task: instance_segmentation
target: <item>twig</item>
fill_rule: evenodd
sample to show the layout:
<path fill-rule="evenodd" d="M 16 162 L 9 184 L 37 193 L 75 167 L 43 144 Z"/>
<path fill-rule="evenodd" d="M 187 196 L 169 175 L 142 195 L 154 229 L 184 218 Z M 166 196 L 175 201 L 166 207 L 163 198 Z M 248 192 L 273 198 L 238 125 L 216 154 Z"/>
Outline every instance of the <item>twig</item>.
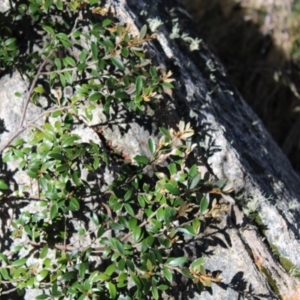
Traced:
<path fill-rule="evenodd" d="M 58 74 L 66 72 L 71 71 L 77 70 L 77 67 L 72 67 L 74 68 L 67 68 L 60 70 L 49 71 L 45 72 L 41 72 L 41 75 L 50 75 L 54 73 Z M 95 61 L 94 65 L 96 63 Z M 88 64 L 87 66 L 89 66 Z"/>
<path fill-rule="evenodd" d="M 13 134 L 9 137 L 9 138 L 0 149 L 0 155 L 8 145 L 17 137 L 23 132 L 27 129 L 32 126 L 36 126 L 34 123 L 45 115 L 51 113 L 59 111 L 67 110 L 73 108 L 70 106 L 65 106 L 67 107 L 62 107 L 49 110 L 45 111 L 38 116 L 29 123 L 26 125 L 20 126 L 18 130 Z"/>
<path fill-rule="evenodd" d="M 58 111 L 59 110 L 51 111 L 47 111 L 41 114 L 35 119 L 31 122 L 25 126 L 23 125 L 25 118 L 27 110 L 31 97 L 33 91 L 36 85 L 39 76 L 44 74 L 42 70 L 48 61 L 49 57 L 53 54 L 54 50 L 53 50 L 49 52 L 49 53 L 42 63 L 39 67 L 37 72 L 31 84 L 29 89 L 28 94 L 25 100 L 24 106 L 19 124 L 19 126 L 17 130 L 0 149 L 0 155 L 6 147 L 19 135 L 24 131 L 30 127 L 33 126 L 37 126 L 33 124 L 35 122 L 47 113 Z M 76 18 L 74 25 L 70 34 L 69 35 L 73 34 L 72 33 L 75 29 L 77 25 L 78 21 L 79 18 Z M 62 109 L 66 109 L 69 107 L 66 107 Z M 45 74 L 47 73 L 46 71 Z"/>
<path fill-rule="evenodd" d="M 27 108 L 29 104 L 32 93 L 36 85 L 38 79 L 41 74 L 42 69 L 43 69 L 47 62 L 49 57 L 52 55 L 53 51 L 50 51 L 50 52 L 38 69 L 38 70 L 31 84 L 30 89 L 28 92 L 27 99 L 26 97 L 25 102 L 21 118 L 19 125 L 19 128 L 23 127 L 23 125 L 27 109 Z"/>
<path fill-rule="evenodd" d="M 15 291 L 16 289 L 17 291 L 17 287 L 13 288 L 9 290 L 5 291 L 0 291 L 0 297 L 2 295 L 9 294 Z M 12 283 L 9 281 L 4 281 L 6 282 L 2 281 L 2 283 Z"/>

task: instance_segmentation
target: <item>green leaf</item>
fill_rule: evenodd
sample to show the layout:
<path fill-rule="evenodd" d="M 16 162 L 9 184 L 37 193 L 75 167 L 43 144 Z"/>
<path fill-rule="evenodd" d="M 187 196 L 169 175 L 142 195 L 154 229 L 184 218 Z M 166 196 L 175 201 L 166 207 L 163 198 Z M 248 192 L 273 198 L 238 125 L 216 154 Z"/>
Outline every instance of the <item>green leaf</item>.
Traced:
<path fill-rule="evenodd" d="M 159 299 L 159 294 L 157 289 L 155 285 L 152 285 L 152 289 L 151 292 L 152 290 L 152 295 L 155 300 Z"/>
<path fill-rule="evenodd" d="M 161 133 L 165 136 L 167 140 L 165 141 L 167 142 L 171 141 L 171 137 L 170 132 L 166 129 L 162 127 L 159 128 L 159 129 Z"/>
<path fill-rule="evenodd" d="M 77 272 L 73 271 L 69 271 L 71 272 L 67 272 L 62 276 L 61 280 L 64 281 L 68 281 L 76 277 L 77 276 Z"/>
<path fill-rule="evenodd" d="M 42 28 L 48 33 L 52 35 L 56 34 L 55 33 L 53 29 L 49 26 L 43 25 Z"/>
<path fill-rule="evenodd" d="M 74 67 L 76 64 L 75 60 L 71 57 L 65 57 L 64 60 L 64 62 L 66 66 L 70 65 L 70 66 Z"/>
<path fill-rule="evenodd" d="M 61 0 L 56 0 L 55 5 L 56 3 L 56 7 L 60 10 L 63 10 L 63 4 Z"/>
<path fill-rule="evenodd" d="M 115 286 L 114 284 L 110 282 L 106 282 L 105 285 L 108 290 L 110 295 L 110 299 L 115 299 L 117 295 L 117 291 Z"/>
<path fill-rule="evenodd" d="M 112 239 L 111 242 L 112 246 L 117 250 L 119 250 L 117 251 L 121 254 L 124 254 L 124 249 L 122 243 L 117 239 Z"/>
<path fill-rule="evenodd" d="M 162 85 L 168 88 L 174 88 L 174 87 L 171 83 L 167 82 L 163 82 Z"/>
<path fill-rule="evenodd" d="M 50 280 L 53 282 L 52 287 L 51 292 L 51 296 L 52 296 L 56 298 L 61 297 L 62 295 L 62 294 L 59 290 L 58 292 L 58 287 L 56 282 L 54 282 L 52 281 L 54 280 Z"/>
<path fill-rule="evenodd" d="M 163 291 L 167 290 L 169 287 L 169 286 L 165 284 L 162 284 L 158 286 L 158 290 L 159 289 Z"/>
<path fill-rule="evenodd" d="M 183 232 L 185 235 L 196 236 L 196 234 L 193 227 L 190 225 L 185 225 L 184 228 L 179 228 L 178 231 Z"/>
<path fill-rule="evenodd" d="M 141 28 L 140 32 L 139 37 L 141 40 L 144 39 L 145 35 L 146 37 L 147 29 L 147 25 L 146 24 Z"/>
<path fill-rule="evenodd" d="M 190 268 L 198 268 L 199 266 L 204 264 L 205 262 L 205 258 L 201 257 L 197 259 L 190 264 Z"/>
<path fill-rule="evenodd" d="M 131 277 L 134 282 L 139 289 L 142 289 L 143 286 L 140 280 L 137 276 L 133 276 Z"/>
<path fill-rule="evenodd" d="M 192 226 L 195 233 L 198 234 L 201 223 L 200 220 L 196 219 L 195 218 L 192 222 Z"/>
<path fill-rule="evenodd" d="M 94 42 L 92 42 L 91 45 L 92 54 L 93 60 L 97 60 L 98 58 L 98 47 L 96 43 Z"/>
<path fill-rule="evenodd" d="M 112 40 L 106 39 L 102 39 L 104 40 L 100 40 L 99 43 L 108 48 L 114 49 L 112 48 L 114 48 L 114 44 L 110 41 Z"/>
<path fill-rule="evenodd" d="M 141 229 L 139 226 L 136 226 L 133 230 L 133 241 L 136 243 L 138 243 L 140 240 L 142 234 L 142 230 Z"/>
<path fill-rule="evenodd" d="M 152 155 L 154 154 L 156 150 L 156 146 L 154 140 L 151 138 L 149 138 L 148 141 L 148 147 Z"/>
<path fill-rule="evenodd" d="M 62 66 L 61 61 L 59 58 L 55 58 L 54 61 L 56 66 L 58 70 L 61 70 Z"/>
<path fill-rule="evenodd" d="M 43 300 L 51 298 L 50 297 L 50 296 L 46 294 L 42 294 L 38 296 L 34 299 L 39 300 Z"/>
<path fill-rule="evenodd" d="M 131 231 L 137 226 L 137 219 L 134 217 L 130 218 L 130 219 L 128 223 L 128 226 Z"/>
<path fill-rule="evenodd" d="M 117 90 L 115 94 L 115 97 L 119 99 L 126 99 L 128 98 L 128 94 L 122 90 Z"/>
<path fill-rule="evenodd" d="M 53 6 L 53 0 L 46 0 L 44 4 L 44 9 L 47 11 L 52 4 Z"/>
<path fill-rule="evenodd" d="M 10 45 L 16 41 L 16 38 L 10 38 L 6 40 L 5 40 L 4 44 L 6 45 L 4 46 L 9 46 Z"/>
<path fill-rule="evenodd" d="M 75 39 L 79 37 L 80 37 L 81 33 L 79 30 L 74 30 L 76 31 L 73 31 L 72 35 Z"/>
<path fill-rule="evenodd" d="M 119 260 L 117 265 L 119 270 L 122 271 L 124 271 L 125 267 L 125 260 L 123 259 L 121 259 Z"/>
<path fill-rule="evenodd" d="M 98 275 L 94 278 L 94 282 L 103 281 L 110 280 L 110 276 L 107 275 L 103 273 Z"/>
<path fill-rule="evenodd" d="M 150 74 L 153 78 L 157 77 L 157 73 L 155 67 L 151 66 L 150 67 Z"/>
<path fill-rule="evenodd" d="M 105 228 L 102 226 L 98 229 L 97 234 L 97 238 L 100 238 L 103 234 L 105 232 Z"/>
<path fill-rule="evenodd" d="M 195 163 L 189 170 L 188 174 L 192 179 L 197 173 L 197 166 Z"/>
<path fill-rule="evenodd" d="M 80 54 L 79 57 L 80 64 L 81 63 L 85 63 L 86 61 L 86 57 L 87 59 L 88 54 L 87 50 L 83 49 Z"/>
<path fill-rule="evenodd" d="M 98 92 L 95 92 L 90 95 L 88 100 L 92 102 L 95 102 L 104 97 L 103 96 L 102 94 Z"/>
<path fill-rule="evenodd" d="M 116 268 L 116 265 L 114 264 L 110 264 L 112 265 L 109 265 L 106 269 L 104 273 L 109 276 L 111 276 L 114 272 Z"/>
<path fill-rule="evenodd" d="M 0 178 L 0 190 L 7 190 L 9 188 L 7 184 L 2 180 Z"/>
<path fill-rule="evenodd" d="M 133 51 L 135 55 L 141 58 L 144 58 L 145 57 L 145 53 L 142 51 L 134 51 L 136 50 Z"/>
<path fill-rule="evenodd" d="M 68 36 L 64 33 L 58 33 L 56 36 L 60 39 L 68 40 Z"/>
<path fill-rule="evenodd" d="M 127 48 L 123 47 L 121 50 L 122 57 L 123 55 L 126 59 L 129 55 L 129 50 Z"/>
<path fill-rule="evenodd" d="M 0 268 L 0 273 L 2 276 L 4 280 L 10 280 L 11 279 L 8 272 L 6 268 Z M 1 282 L 1 278 L 0 280 Z"/>
<path fill-rule="evenodd" d="M 170 163 L 168 167 L 171 175 L 172 175 L 176 174 L 177 170 L 175 163 Z"/>
<path fill-rule="evenodd" d="M 129 200 L 130 200 L 130 199 L 132 195 L 132 190 L 128 190 L 124 196 L 124 200 L 125 202 Z"/>
<path fill-rule="evenodd" d="M 105 27 L 106 27 L 112 23 L 112 20 L 108 19 L 106 19 L 102 22 L 102 26 Z"/>
<path fill-rule="evenodd" d="M 126 210 L 131 216 L 135 216 L 135 214 L 130 204 L 126 203 L 125 202 L 124 206 Z"/>
<path fill-rule="evenodd" d="M 53 158 L 57 160 L 64 160 L 64 157 L 61 153 L 56 151 L 57 150 L 54 150 L 49 153 L 49 157 Z"/>
<path fill-rule="evenodd" d="M 68 164 L 65 164 L 58 166 L 56 169 L 57 172 L 62 173 L 68 170 L 70 169 L 68 168 L 70 168 Z"/>
<path fill-rule="evenodd" d="M 112 57 L 110 58 L 112 62 L 116 67 L 122 71 L 126 70 L 125 69 L 125 67 L 123 63 L 119 58 L 115 57 Z"/>
<path fill-rule="evenodd" d="M 99 219 L 96 213 L 94 211 L 91 217 L 91 219 L 96 226 L 99 226 L 100 222 L 99 223 Z"/>
<path fill-rule="evenodd" d="M 220 180 L 215 183 L 215 185 L 221 189 L 224 187 L 228 180 L 226 179 L 228 178 L 224 178 Z"/>
<path fill-rule="evenodd" d="M 38 175 L 37 171 L 29 170 L 25 173 L 28 175 L 28 176 L 34 179 L 36 179 Z"/>
<path fill-rule="evenodd" d="M 24 265 L 25 263 L 26 265 L 27 259 L 28 258 L 23 258 L 19 259 L 15 261 L 10 265 L 14 267 L 19 267 Z"/>
<path fill-rule="evenodd" d="M 73 83 L 73 79 L 71 74 L 68 70 L 67 72 L 64 72 L 64 76 L 66 80 L 69 84 L 72 84 Z"/>
<path fill-rule="evenodd" d="M 8 262 L 7 261 L 7 256 L 2 253 L 0 253 L 0 261 Z"/>
<path fill-rule="evenodd" d="M 124 230 L 124 226 L 121 224 L 113 222 L 113 223 L 110 224 L 111 229 L 116 230 Z"/>
<path fill-rule="evenodd" d="M 139 194 L 138 197 L 138 201 L 141 207 L 144 208 L 146 204 L 144 197 L 144 196 Z"/>
<path fill-rule="evenodd" d="M 86 262 L 82 262 L 81 264 L 80 262 L 79 269 L 79 276 L 82 280 L 85 276 L 85 274 L 89 267 L 89 264 Z"/>
<path fill-rule="evenodd" d="M 201 201 L 200 206 L 200 210 L 202 214 L 205 213 L 206 210 L 208 209 L 209 203 L 206 197 L 204 196 Z"/>
<path fill-rule="evenodd" d="M 48 274 L 48 271 L 47 270 L 43 270 L 36 276 L 36 280 L 39 282 L 40 282 L 46 278 Z"/>
<path fill-rule="evenodd" d="M 77 136 L 71 135 L 73 136 L 68 136 L 64 139 L 62 140 L 61 144 L 62 148 L 63 146 L 64 148 L 74 144 L 75 141 L 81 139 L 79 138 L 81 137 Z"/>
<path fill-rule="evenodd" d="M 154 241 L 154 237 L 151 235 L 147 237 L 145 241 L 147 246 L 150 247 L 151 247 Z"/>
<path fill-rule="evenodd" d="M 59 76 L 62 86 L 65 87 L 66 85 L 66 79 L 64 75 L 65 74 L 60 73 Z"/>
<path fill-rule="evenodd" d="M 176 195 L 180 195 L 180 189 L 169 183 L 166 183 L 164 186 L 171 194 Z"/>
<path fill-rule="evenodd" d="M 71 197 L 70 200 L 69 208 L 72 212 L 73 211 L 79 210 L 80 206 L 80 205 L 77 199 L 73 197 Z"/>
<path fill-rule="evenodd" d="M 57 204 L 56 204 L 52 205 L 52 206 L 50 210 L 50 219 L 52 220 L 57 216 L 58 212 L 58 208 Z"/>
<path fill-rule="evenodd" d="M 179 257 L 175 258 L 169 258 L 167 261 L 167 265 L 171 266 L 172 267 L 177 267 L 184 264 L 187 260 L 187 257 Z"/>
<path fill-rule="evenodd" d="M 199 173 L 195 175 L 191 181 L 189 188 L 192 189 L 193 189 L 197 186 L 201 179 L 201 173 Z"/>
<path fill-rule="evenodd" d="M 147 164 L 151 161 L 145 156 L 138 155 L 134 157 L 134 159 L 137 163 L 141 165 Z"/>
<path fill-rule="evenodd" d="M 163 273 L 166 279 L 171 283 L 172 283 L 173 279 L 173 275 L 171 271 L 166 267 L 163 268 Z"/>
<path fill-rule="evenodd" d="M 124 287 L 128 285 L 128 276 L 127 274 L 122 272 L 117 278 L 118 285 L 116 286 L 119 287 Z M 119 297 L 118 300 L 123 299 Z"/>
<path fill-rule="evenodd" d="M 131 260 L 127 259 L 126 260 L 126 264 L 131 271 L 135 271 L 135 267 L 133 262 Z"/>
<path fill-rule="evenodd" d="M 136 95 L 140 95 L 142 91 L 143 85 L 143 80 L 141 76 L 138 76 L 136 80 Z"/>
<path fill-rule="evenodd" d="M 42 94 L 46 91 L 45 90 L 42 86 L 38 86 L 34 88 L 34 92 L 41 94 Z"/>
<path fill-rule="evenodd" d="M 44 246 L 41 251 L 40 254 L 40 259 L 43 259 L 47 256 L 48 252 L 48 246 Z"/>
<path fill-rule="evenodd" d="M 78 228 L 77 229 L 79 236 L 84 236 L 86 234 L 86 230 L 84 228 L 80 227 Z"/>
<path fill-rule="evenodd" d="M 160 207 L 156 212 L 156 217 L 159 222 L 160 220 L 160 222 L 165 220 L 165 211 L 163 207 Z"/>

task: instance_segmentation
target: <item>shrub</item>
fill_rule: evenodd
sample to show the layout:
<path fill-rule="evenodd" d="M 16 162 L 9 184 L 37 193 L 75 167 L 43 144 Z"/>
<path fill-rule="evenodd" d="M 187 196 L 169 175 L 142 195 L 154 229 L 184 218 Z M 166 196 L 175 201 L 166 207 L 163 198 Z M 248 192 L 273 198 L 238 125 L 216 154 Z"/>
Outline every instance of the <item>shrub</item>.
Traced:
<path fill-rule="evenodd" d="M 225 182 L 209 183 L 203 179 L 196 165 L 189 165 L 186 160 L 196 146 L 192 142 L 193 130 L 188 122 L 181 121 L 176 129 L 159 128 L 161 138 L 158 142 L 150 136 L 148 140 L 148 155 L 137 155 L 132 158 L 109 143 L 102 131 L 105 126 L 111 126 L 121 114 L 144 117 L 148 110 L 155 109 L 157 101 L 162 98 L 163 92 L 172 89 L 172 73 L 155 67 L 145 53 L 143 45 L 156 37 L 147 33 L 147 25 L 141 29 L 139 36 L 132 36 L 129 27 L 112 21 L 104 7 L 98 7 L 98 0 L 63 2 L 59 0 L 15 2 L 13 24 L 29 19 L 32 27 L 39 33 L 38 48 L 32 52 L 19 50 L 20 37 L 6 36 L 0 40 L 5 46 L 0 54 L 0 66 L 4 70 L 16 65 L 31 84 L 28 95 L 15 94 L 24 99 L 25 105 L 18 130 L 1 149 L 3 163 L 18 162 L 19 172 L 24 172 L 37 187 L 36 194 L 27 185 L 11 191 L 9 182 L 0 179 L 1 204 L 12 199 L 29 203 L 11 223 L 11 235 L 14 240 L 11 250 L 0 253 L 0 275 L 2 296 L 16 289 L 21 295 L 26 289 L 36 288 L 42 291 L 36 299 L 159 299 L 171 289 L 175 272 L 185 276 L 201 288 L 221 279 L 205 272 L 204 258 L 200 257 L 192 261 L 188 257 L 177 254 L 176 249 L 180 243 L 197 236 L 206 216 L 217 216 L 224 208 L 215 201 L 210 204 L 206 196 L 208 192 L 221 193 Z M 102 167 L 115 172 L 115 178 L 109 186 L 93 184 L 87 179 L 90 175 L 99 173 Z M 77 126 L 92 128 L 99 136 L 99 144 L 94 141 L 84 142 L 81 136 L 75 133 Z M 28 123 L 23 123 L 29 102 L 44 108 L 43 112 Z M 105 117 L 105 124 L 100 129 L 92 124 L 95 111 L 100 109 Z M 26 129 L 31 129 L 28 140 L 16 137 Z M 43 125 L 37 125 L 38 120 L 43 120 Z M 17 56 L 22 59 L 17 63 Z"/>

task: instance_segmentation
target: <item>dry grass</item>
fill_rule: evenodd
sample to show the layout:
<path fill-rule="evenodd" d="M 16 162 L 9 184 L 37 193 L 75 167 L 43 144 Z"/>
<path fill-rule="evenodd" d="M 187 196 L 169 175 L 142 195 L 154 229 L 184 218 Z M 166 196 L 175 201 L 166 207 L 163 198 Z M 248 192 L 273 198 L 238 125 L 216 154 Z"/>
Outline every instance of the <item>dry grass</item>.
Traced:
<path fill-rule="evenodd" d="M 300 90 L 299 86 L 300 74 L 300 13 L 300 0 L 180 0 L 191 14 L 199 26 L 199 30 L 208 44 L 225 65 L 229 75 L 244 97 L 262 119 L 273 137 L 289 157 L 295 169 L 300 173 L 300 114 L 297 110 L 300 105 Z"/>

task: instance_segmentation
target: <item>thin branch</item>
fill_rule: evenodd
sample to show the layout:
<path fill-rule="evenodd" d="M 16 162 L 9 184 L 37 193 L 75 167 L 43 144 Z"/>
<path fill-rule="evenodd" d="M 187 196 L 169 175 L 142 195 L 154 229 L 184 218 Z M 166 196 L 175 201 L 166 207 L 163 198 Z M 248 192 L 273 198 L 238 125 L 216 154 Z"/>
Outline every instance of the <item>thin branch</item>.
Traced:
<path fill-rule="evenodd" d="M 66 72 L 71 71 L 77 70 L 77 67 L 72 67 L 74 68 L 67 68 L 60 70 L 49 71 L 45 72 L 41 72 L 41 75 L 50 75 L 54 73 L 59 74 Z"/>
<path fill-rule="evenodd" d="M 66 108 L 51 111 L 47 111 L 41 114 L 35 119 L 25 126 L 23 125 L 25 118 L 27 110 L 31 97 L 32 94 L 38 80 L 39 76 L 44 74 L 42 71 L 48 61 L 49 57 L 53 54 L 54 50 L 53 50 L 49 52 L 49 53 L 42 63 L 39 67 L 37 72 L 30 86 L 27 96 L 25 100 L 24 106 L 19 124 L 19 126 L 17 130 L 8 140 L 1 148 L 0 146 L 0 155 L 8 145 L 18 136 L 24 131 L 30 127 L 33 126 L 37 126 L 33 123 L 35 122 L 47 113 L 49 113 L 61 110 L 67 109 L 70 107 L 64 107 Z M 74 25 L 70 34 L 69 33 L 69 37 L 75 29 L 76 29 L 79 18 L 76 18 Z"/>
<path fill-rule="evenodd" d="M 17 291 L 17 287 L 16 287 L 14 288 L 13 288 L 9 290 L 0 292 L 0 297 L 2 295 L 9 294 L 15 291 L 16 289 Z M 2 283 L 6 283 L 10 284 L 12 282 L 8 281 L 2 281 Z"/>
<path fill-rule="evenodd" d="M 65 106 L 67 107 L 63 107 L 52 109 L 45 111 L 32 120 L 31 122 L 24 126 L 20 126 L 18 130 L 12 134 L 9 138 L 0 149 L 0 154 L 3 152 L 6 147 L 10 145 L 11 142 L 23 132 L 30 127 L 35 126 L 36 126 L 35 122 L 37 121 L 45 115 L 47 114 L 65 110 L 73 108 L 70 106 Z"/>
<path fill-rule="evenodd" d="M 41 75 L 50 75 L 54 73 L 59 74 L 66 72 L 71 71 L 77 70 L 77 67 L 73 67 L 71 68 L 67 68 L 60 70 L 55 70 L 51 71 L 41 72 Z M 99 62 L 97 61 L 93 61 L 89 63 L 87 63 L 85 68 L 87 68 L 95 65 Z M 102 58 L 105 59 L 105 58 L 106 57 Z"/>
<path fill-rule="evenodd" d="M 31 84 L 30 89 L 28 92 L 27 99 L 26 97 L 25 102 L 21 118 L 19 125 L 19 128 L 23 127 L 23 125 L 25 118 L 27 110 L 31 97 L 33 91 L 36 85 L 38 79 L 41 74 L 42 70 L 48 61 L 48 58 L 52 55 L 53 51 L 50 51 L 50 52 L 38 69 L 38 70 Z"/>

